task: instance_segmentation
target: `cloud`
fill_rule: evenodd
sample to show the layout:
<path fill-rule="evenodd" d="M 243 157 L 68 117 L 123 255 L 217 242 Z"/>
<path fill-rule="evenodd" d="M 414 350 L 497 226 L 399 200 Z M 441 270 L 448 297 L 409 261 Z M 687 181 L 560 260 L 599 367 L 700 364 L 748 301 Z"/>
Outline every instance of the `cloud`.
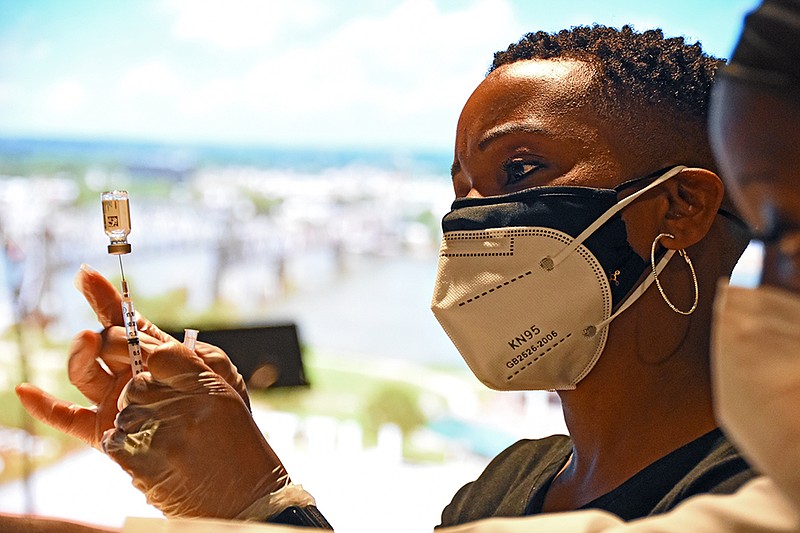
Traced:
<path fill-rule="evenodd" d="M 407 142 L 415 137 L 428 143 L 433 137 L 448 145 L 460 109 L 473 88 L 480 82 L 495 50 L 505 47 L 521 31 L 507 2 L 500 0 L 478 0 L 457 9 L 442 9 L 434 0 L 405 0 L 384 15 L 354 17 L 322 38 L 261 59 L 237 79 L 217 80 L 194 92 L 208 100 L 208 108 L 230 106 L 240 108 L 245 119 L 271 125 L 282 124 L 281 135 L 323 135 L 333 140 L 362 135 L 371 141 L 391 142 L 401 135 Z M 218 97 L 225 104 L 214 106 L 210 99 Z M 271 135 L 265 126 L 262 135 Z M 254 128 L 250 125 L 244 128 L 252 133 Z"/>
<path fill-rule="evenodd" d="M 320 20 L 327 8 L 324 3 L 306 0 L 293 0 L 289 2 L 254 0 L 229 0 L 222 2 L 215 0 L 168 0 L 163 8 L 174 17 L 173 33 L 178 39 L 203 43 L 224 49 L 243 49 L 261 47 L 271 42 L 288 27 L 294 28 L 312 25 Z"/>
<path fill-rule="evenodd" d="M 225 112 L 235 108 L 239 99 L 240 87 L 236 82 L 228 79 L 218 79 L 185 93 L 178 104 L 179 111 L 187 116 L 197 116 L 201 117 L 218 111 Z"/>
<path fill-rule="evenodd" d="M 114 45 L 96 47 L 107 41 L 108 24 L 85 25 L 83 17 L 58 17 L 53 6 L 41 9 L 58 23 L 55 28 L 37 23 L 38 18 L 0 38 L 0 113 L 4 116 L 0 130 L 77 132 L 83 135 L 100 134 L 209 141 L 238 139 L 256 142 L 381 143 L 449 145 L 461 107 L 485 73 L 494 53 L 533 28 L 558 29 L 584 11 L 579 23 L 595 20 L 599 11 L 605 20 L 620 12 L 639 27 L 650 26 L 652 16 L 674 31 L 689 31 L 696 18 L 679 13 L 667 19 L 665 11 L 625 0 L 609 11 L 582 0 L 554 4 L 521 0 L 356 0 L 335 3 L 324 0 L 153 0 L 156 9 L 121 9 L 113 2 L 100 16 L 115 20 L 134 17 L 114 27 Z"/>
<path fill-rule="evenodd" d="M 119 94 L 124 98 L 134 98 L 141 95 L 170 95 L 177 96 L 182 90 L 184 84 L 172 66 L 159 59 L 154 59 L 130 67 L 123 74 L 118 83 Z"/>
<path fill-rule="evenodd" d="M 435 0 L 392 0 L 362 8 L 347 3 L 347 12 L 334 12 L 327 2 L 308 0 L 281 2 L 240 0 L 228 2 L 167 0 L 156 13 L 164 23 L 150 26 L 172 30 L 148 36 L 148 46 L 130 47 L 127 54 L 113 57 L 112 63 L 86 62 L 60 76 L 51 66 L 63 64 L 64 47 L 58 43 L 40 52 L 52 54 L 48 69 L 37 70 L 37 76 L 51 84 L 47 89 L 17 93 L 17 101 L 27 94 L 25 110 L 16 111 L 18 130 L 37 124 L 77 129 L 75 133 L 192 140 L 243 140 L 253 142 L 348 144 L 449 145 L 460 108 L 484 74 L 493 52 L 523 33 L 508 0 L 475 0 L 457 3 Z M 0 90 L 0 104 L 14 96 L 10 88 Z M 84 57 L 81 49 L 69 48 L 72 57 Z M 68 112 L 74 120 L 58 122 Z M 121 34 L 120 41 L 127 41 L 131 35 Z"/>
<path fill-rule="evenodd" d="M 57 115 L 73 114 L 84 108 L 88 100 L 86 88 L 79 81 L 72 79 L 63 79 L 45 89 L 44 98 L 43 100 L 46 111 Z"/>

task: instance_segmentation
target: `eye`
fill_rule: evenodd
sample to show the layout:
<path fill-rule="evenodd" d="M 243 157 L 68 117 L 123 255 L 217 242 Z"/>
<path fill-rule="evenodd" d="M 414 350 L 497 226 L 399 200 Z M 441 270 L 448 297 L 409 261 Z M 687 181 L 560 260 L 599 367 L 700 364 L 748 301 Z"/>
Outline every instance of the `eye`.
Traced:
<path fill-rule="evenodd" d="M 505 173 L 506 179 L 506 185 L 514 185 L 526 179 L 535 171 L 543 167 L 542 165 L 535 161 L 527 160 L 520 157 L 515 157 L 505 162 L 502 167 Z"/>

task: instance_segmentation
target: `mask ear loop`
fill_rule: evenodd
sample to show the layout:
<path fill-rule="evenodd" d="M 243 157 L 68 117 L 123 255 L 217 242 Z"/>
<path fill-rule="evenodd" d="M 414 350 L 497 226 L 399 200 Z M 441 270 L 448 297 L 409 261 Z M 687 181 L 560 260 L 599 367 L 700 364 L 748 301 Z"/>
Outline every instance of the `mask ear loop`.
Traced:
<path fill-rule="evenodd" d="M 546 256 L 539 263 L 544 270 L 551 270 L 577 249 L 589 236 L 618 212 L 626 207 L 641 195 L 654 188 L 677 174 L 687 167 L 683 165 L 678 165 L 667 171 L 656 179 L 649 185 L 625 198 L 613 206 L 588 227 L 554 257 Z M 655 266 L 642 283 L 634 290 L 611 316 L 597 324 L 587 326 L 583 331 L 584 336 L 593 337 L 621 313 L 636 301 L 649 287 L 665 267 L 674 254 L 675 250 L 668 250 Z"/>
<path fill-rule="evenodd" d="M 613 206 L 596 220 L 580 234 L 568 245 L 554 257 L 546 256 L 540 262 L 540 266 L 546 270 L 551 270 L 577 249 L 586 239 L 613 216 L 622 209 L 626 207 L 641 195 L 654 188 L 674 176 L 687 167 L 683 165 L 678 165 L 667 171 L 647 186 L 625 198 Z"/>
<path fill-rule="evenodd" d="M 617 311 L 606 319 L 594 325 L 587 326 L 583 331 L 584 336 L 589 337 L 593 337 L 598 332 L 629 307 L 644 293 L 657 278 L 657 275 L 661 273 L 675 253 L 675 250 L 668 250 L 656 265 L 653 260 L 653 266 L 651 271 L 641 284 L 632 292 L 620 306 Z"/>

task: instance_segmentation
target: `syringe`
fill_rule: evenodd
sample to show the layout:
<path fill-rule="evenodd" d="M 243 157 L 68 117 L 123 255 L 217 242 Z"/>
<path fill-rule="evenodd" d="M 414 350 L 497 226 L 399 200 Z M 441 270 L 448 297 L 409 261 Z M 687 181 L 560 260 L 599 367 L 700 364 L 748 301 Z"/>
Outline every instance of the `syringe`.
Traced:
<path fill-rule="evenodd" d="M 104 219 L 104 229 L 111 242 L 108 248 L 108 253 L 118 256 L 121 276 L 122 299 L 121 306 L 131 366 L 133 377 L 144 371 L 141 349 L 139 341 L 134 305 L 130 296 L 129 288 L 125 277 L 121 255 L 131 253 L 131 245 L 126 241 L 131 230 L 128 191 L 115 190 L 103 192 L 101 197 Z M 185 329 L 184 345 L 192 351 L 195 347 L 198 331 L 193 329 Z"/>
<path fill-rule="evenodd" d="M 121 255 L 131 252 L 131 246 L 126 241 L 131 229 L 127 191 L 108 191 L 101 194 L 101 198 L 104 218 L 104 229 L 111 242 L 107 249 L 109 253 L 118 256 L 121 276 L 122 300 L 122 312 L 132 372 L 134 376 L 144 371 L 134 307 L 125 278 Z"/>
<path fill-rule="evenodd" d="M 122 288 L 122 311 L 131 366 L 133 377 L 144 371 L 136 321 L 134 305 L 130 296 L 127 283 L 123 272 L 121 284 Z M 122 263 L 120 256 L 120 267 L 122 273 Z"/>

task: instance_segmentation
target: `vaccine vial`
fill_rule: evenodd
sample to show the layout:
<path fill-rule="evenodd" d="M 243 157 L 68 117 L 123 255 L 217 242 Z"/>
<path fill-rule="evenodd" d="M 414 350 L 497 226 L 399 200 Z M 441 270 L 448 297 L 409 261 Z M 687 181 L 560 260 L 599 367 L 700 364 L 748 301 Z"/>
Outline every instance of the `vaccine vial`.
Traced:
<path fill-rule="evenodd" d="M 104 230 L 110 241 L 108 248 L 108 253 L 116 255 L 131 253 L 131 246 L 127 241 L 131 228 L 129 209 L 129 200 L 127 191 L 119 190 L 102 192 L 101 197 L 104 222 Z"/>

